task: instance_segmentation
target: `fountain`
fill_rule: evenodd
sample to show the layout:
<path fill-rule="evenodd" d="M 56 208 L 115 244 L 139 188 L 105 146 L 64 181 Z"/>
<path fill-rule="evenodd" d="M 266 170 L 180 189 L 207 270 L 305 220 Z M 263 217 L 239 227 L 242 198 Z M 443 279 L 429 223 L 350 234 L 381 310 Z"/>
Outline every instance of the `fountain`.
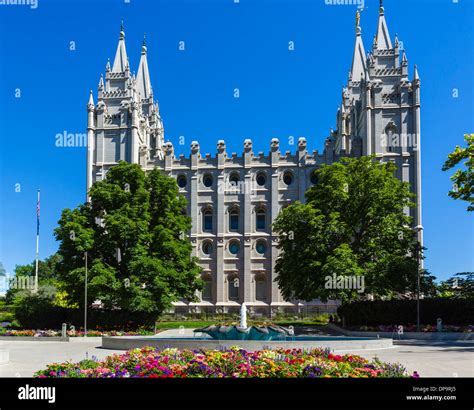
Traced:
<path fill-rule="evenodd" d="M 208 335 L 215 340 L 252 340 L 257 341 L 286 340 L 287 337 L 292 336 L 291 330 L 276 325 L 264 326 L 252 326 L 248 327 L 247 322 L 247 308 L 245 303 L 242 303 L 240 310 L 240 326 L 213 325 L 194 330 L 195 333 L 203 333 Z"/>
<path fill-rule="evenodd" d="M 356 350 L 393 347 L 393 339 L 384 339 L 364 337 L 329 336 L 295 336 L 293 327 L 286 328 L 275 325 L 258 326 L 254 325 L 249 327 L 247 323 L 247 307 L 244 302 L 240 308 L 240 325 L 213 325 L 198 329 L 186 334 L 182 328 L 177 335 L 175 330 L 169 330 L 153 336 L 136 336 L 102 337 L 102 348 L 110 349 L 125 350 L 147 346 L 152 346 L 158 349 L 163 349 L 171 347 L 181 349 L 200 349 L 207 350 L 228 349 L 236 345 L 246 350 L 251 351 L 266 349 L 290 349 L 294 348 L 303 349 L 326 348 L 333 350 Z"/>

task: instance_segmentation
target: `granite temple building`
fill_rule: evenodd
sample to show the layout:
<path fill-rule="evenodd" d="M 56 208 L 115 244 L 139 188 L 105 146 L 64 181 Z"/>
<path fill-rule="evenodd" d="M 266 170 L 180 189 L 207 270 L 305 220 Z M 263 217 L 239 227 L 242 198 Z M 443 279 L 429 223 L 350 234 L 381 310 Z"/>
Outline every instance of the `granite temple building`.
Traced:
<path fill-rule="evenodd" d="M 345 156 L 375 155 L 380 161 L 393 161 L 397 166 L 397 177 L 409 183 L 417 198 L 417 207 L 406 211 L 412 214 L 415 226 L 421 227 L 420 100 L 420 80 L 416 66 L 410 76 L 407 56 L 398 39 L 390 37 L 383 5 L 381 1 L 377 29 L 371 48 L 366 52 L 361 34 L 359 13 L 357 13 L 354 51 L 347 85 L 343 88 L 335 128 L 326 139 L 323 152 L 311 151 L 308 146 L 312 142 L 300 137 L 295 152 L 281 152 L 278 139 L 269 140 L 269 153 L 254 152 L 251 139 L 243 141 L 243 154 L 227 153 L 225 141 L 217 141 L 217 154 L 202 153 L 198 141 L 191 142 L 190 156 L 175 156 L 172 142 L 165 142 L 163 122 L 152 88 L 147 60 L 147 48 L 144 41 L 136 77 L 131 73 L 125 42 L 125 34 L 122 26 L 113 65 L 107 62 L 105 76 L 100 77 L 96 104 L 92 92 L 87 106 L 88 120 L 87 187 L 104 178 L 107 171 L 121 160 L 139 164 L 145 170 L 157 168 L 175 178 L 181 192 L 187 198 L 187 211 L 193 222 L 190 237 L 194 253 L 199 259 L 205 284 L 198 303 L 178 302 L 175 309 L 183 311 L 235 312 L 244 301 L 252 312 L 266 315 L 281 311 L 293 311 L 318 306 L 318 302 L 285 301 L 281 296 L 275 281 L 274 267 L 278 256 L 278 237 L 272 232 L 272 224 L 281 209 L 296 200 L 305 201 L 305 191 L 315 183 L 313 171 L 322 164 L 329 164 Z"/>

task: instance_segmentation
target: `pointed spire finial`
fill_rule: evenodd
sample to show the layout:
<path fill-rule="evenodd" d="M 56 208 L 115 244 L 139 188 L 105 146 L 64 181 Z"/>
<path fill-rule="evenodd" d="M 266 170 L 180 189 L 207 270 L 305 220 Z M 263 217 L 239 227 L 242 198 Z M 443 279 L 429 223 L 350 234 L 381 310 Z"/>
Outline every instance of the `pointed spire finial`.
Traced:
<path fill-rule="evenodd" d="M 364 78 L 363 77 L 363 73 L 366 69 L 366 55 L 362 40 L 360 24 L 360 17 L 361 13 L 358 9 L 356 12 L 356 35 L 354 51 L 351 70 L 349 80 L 357 82 L 360 81 L 360 77 Z"/>
<path fill-rule="evenodd" d="M 147 50 L 146 43 L 146 33 L 144 33 L 144 35 L 142 45 L 142 54 L 146 54 Z"/>
<path fill-rule="evenodd" d="M 94 107 L 93 95 L 93 91 L 91 90 L 90 89 L 90 94 L 88 103 L 88 107 Z"/>
<path fill-rule="evenodd" d="M 361 14 L 359 10 L 357 10 L 356 13 L 356 34 L 359 35 L 361 34 L 360 21 L 360 14 Z"/>
<path fill-rule="evenodd" d="M 108 58 L 106 66 L 106 70 L 107 72 L 110 71 L 111 66 L 110 63 L 110 58 Z"/>
<path fill-rule="evenodd" d="M 124 26 L 124 20 L 125 19 L 121 18 L 121 22 L 120 37 L 121 40 L 124 39 L 125 35 Z"/>
<path fill-rule="evenodd" d="M 123 20 L 122 18 L 121 24 L 121 28 L 119 40 L 112 68 L 112 72 L 116 73 L 120 72 L 122 73 L 126 71 L 127 59 L 128 59 L 126 51 L 125 42 L 125 34 Z"/>
<path fill-rule="evenodd" d="M 144 36 L 140 61 L 136 79 L 137 81 L 137 91 L 140 95 L 142 99 L 149 99 L 152 95 L 151 83 L 150 78 L 147 59 L 146 34 L 144 32 Z"/>
<path fill-rule="evenodd" d="M 376 36 L 377 42 L 377 49 L 382 50 L 389 50 L 393 48 L 389 32 L 384 14 L 383 2 L 381 0 L 380 5 L 378 23 L 378 27 Z"/>
<path fill-rule="evenodd" d="M 99 84 L 98 86 L 99 90 L 103 90 L 104 87 L 103 76 L 101 73 L 100 78 Z"/>
<path fill-rule="evenodd" d="M 414 79 L 415 81 L 419 81 L 420 79 L 417 67 L 417 65 L 415 65 L 414 68 Z"/>

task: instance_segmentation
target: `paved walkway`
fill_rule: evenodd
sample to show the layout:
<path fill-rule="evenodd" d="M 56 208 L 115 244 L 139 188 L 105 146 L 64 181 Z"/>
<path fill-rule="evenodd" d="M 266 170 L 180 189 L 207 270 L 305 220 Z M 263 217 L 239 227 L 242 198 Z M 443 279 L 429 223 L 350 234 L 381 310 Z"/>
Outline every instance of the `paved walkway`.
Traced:
<path fill-rule="evenodd" d="M 375 350 L 340 352 L 336 353 L 347 353 L 356 354 L 370 359 L 376 356 L 381 360 L 387 362 L 397 362 L 403 364 L 411 374 L 415 370 L 423 377 L 474 377 L 474 342 L 441 342 L 429 341 L 427 342 L 414 340 L 395 342 L 394 348 Z"/>
<path fill-rule="evenodd" d="M 474 342 L 435 342 L 403 341 L 396 344 L 393 348 L 376 350 L 354 351 L 349 352 L 369 358 L 377 356 L 383 361 L 403 363 L 411 373 L 416 370 L 422 377 L 474 377 Z M 9 350 L 10 363 L 0 364 L 0 377 L 30 377 L 37 371 L 45 368 L 48 363 L 70 361 L 78 361 L 85 358 L 94 356 L 101 359 L 111 354 L 124 352 L 102 349 L 98 341 L 69 342 L 25 341 L 0 341 L 0 350 Z"/>

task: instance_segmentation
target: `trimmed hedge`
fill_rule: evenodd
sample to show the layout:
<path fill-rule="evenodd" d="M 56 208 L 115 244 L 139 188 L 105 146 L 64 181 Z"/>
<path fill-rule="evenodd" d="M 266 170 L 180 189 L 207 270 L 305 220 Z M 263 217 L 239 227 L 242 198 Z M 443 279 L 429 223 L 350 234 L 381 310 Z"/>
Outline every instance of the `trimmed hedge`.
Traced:
<path fill-rule="evenodd" d="M 84 326 L 84 313 L 83 309 L 66 308 L 54 306 L 39 298 L 27 298 L 29 299 L 15 308 L 15 317 L 23 328 L 34 329 L 60 329 L 62 323 L 73 325 L 78 329 Z M 88 308 L 88 329 L 100 328 L 106 330 L 116 330 L 114 329 L 126 330 L 135 329 L 141 326 L 153 326 L 158 315 L 157 313 L 133 312 L 122 310 L 107 310 Z"/>
<path fill-rule="evenodd" d="M 338 309 L 338 314 L 341 319 L 344 318 L 345 326 L 356 326 L 399 325 L 408 325 L 416 323 L 416 300 L 391 300 L 389 301 L 359 301 L 341 305 Z M 444 324 L 449 325 L 469 325 L 474 323 L 474 299 L 458 299 L 435 298 L 420 300 L 420 320 L 422 324 L 436 324 L 437 318 L 442 318 Z"/>

